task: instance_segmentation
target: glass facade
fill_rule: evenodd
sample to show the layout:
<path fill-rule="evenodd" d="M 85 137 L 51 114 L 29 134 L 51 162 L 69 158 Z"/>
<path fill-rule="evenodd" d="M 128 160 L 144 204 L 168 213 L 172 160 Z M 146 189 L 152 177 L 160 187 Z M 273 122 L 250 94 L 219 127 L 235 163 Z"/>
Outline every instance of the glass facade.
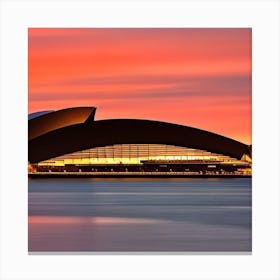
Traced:
<path fill-rule="evenodd" d="M 170 145 L 154 144 L 121 144 L 109 146 L 94 148 L 68 154 L 44 161 L 38 163 L 38 166 L 64 166 L 68 164 L 77 165 L 90 165 L 135 164 L 140 164 L 145 161 L 156 162 L 182 162 L 186 163 L 205 162 L 227 163 L 231 164 L 238 163 L 246 163 L 250 162 L 250 158 L 244 157 L 240 160 L 226 156 L 212 153 L 206 151 Z"/>

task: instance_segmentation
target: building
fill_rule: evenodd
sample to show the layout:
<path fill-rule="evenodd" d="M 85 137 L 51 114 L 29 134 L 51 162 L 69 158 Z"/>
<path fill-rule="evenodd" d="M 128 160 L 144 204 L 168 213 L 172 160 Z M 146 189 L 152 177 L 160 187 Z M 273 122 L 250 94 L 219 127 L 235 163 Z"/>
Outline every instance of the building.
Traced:
<path fill-rule="evenodd" d="M 222 175 L 251 176 L 251 146 L 247 145 L 226 137 L 207 131 L 191 127 L 159 121 L 132 119 L 113 119 L 94 121 L 96 108 L 90 107 L 80 107 L 76 108 L 69 108 L 57 111 L 47 111 L 42 114 L 33 114 L 33 118 L 29 118 L 28 137 L 28 147 L 29 175 L 43 174 L 80 175 L 84 174 L 91 175 L 149 175 L 218 176 Z"/>

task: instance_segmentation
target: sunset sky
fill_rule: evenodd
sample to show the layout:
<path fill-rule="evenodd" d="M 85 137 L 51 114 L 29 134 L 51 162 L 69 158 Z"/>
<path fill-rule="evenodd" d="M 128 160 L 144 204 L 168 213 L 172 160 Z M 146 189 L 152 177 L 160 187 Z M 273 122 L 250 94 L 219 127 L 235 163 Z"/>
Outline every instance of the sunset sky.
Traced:
<path fill-rule="evenodd" d="M 96 119 L 121 118 L 154 119 L 191 126 L 207 130 L 230 137 L 247 144 L 251 144 L 251 29 L 245 28 L 240 29 L 194 28 L 167 29 L 143 28 L 134 29 L 110 28 L 75 29 L 31 28 L 29 32 L 28 62 L 29 66 L 29 113 L 45 110 L 55 110 L 67 107 L 84 106 L 97 106 Z"/>

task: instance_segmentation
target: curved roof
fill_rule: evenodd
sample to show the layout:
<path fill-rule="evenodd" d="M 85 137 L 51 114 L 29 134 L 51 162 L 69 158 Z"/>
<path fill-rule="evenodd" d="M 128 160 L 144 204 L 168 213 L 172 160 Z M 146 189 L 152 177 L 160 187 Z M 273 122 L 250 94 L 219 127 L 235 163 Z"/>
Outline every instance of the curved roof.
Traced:
<path fill-rule="evenodd" d="M 110 119 L 112 120 L 89 121 L 82 123 L 71 125 L 50 131 L 35 138 L 31 138 L 29 142 L 29 162 L 35 163 L 62 155 L 96 147 L 100 147 L 117 144 L 163 144 L 179 146 L 197 149 L 206 150 L 210 152 L 221 154 L 240 159 L 245 154 L 250 154 L 249 146 L 229 138 L 207 131 L 191 127 L 164 122 L 147 120 L 129 119 Z"/>
<path fill-rule="evenodd" d="M 46 114 L 53 112 L 53 110 L 49 110 L 45 111 L 40 111 L 28 114 L 28 120 L 30 120 Z"/>
<path fill-rule="evenodd" d="M 56 111 L 52 111 L 34 118 L 30 119 L 28 123 L 28 139 L 30 140 L 53 130 L 57 129 L 71 125 L 85 122 L 87 120 L 94 120 L 94 116 L 95 114 L 96 108 L 92 107 L 76 107 L 74 108 L 69 108 Z"/>

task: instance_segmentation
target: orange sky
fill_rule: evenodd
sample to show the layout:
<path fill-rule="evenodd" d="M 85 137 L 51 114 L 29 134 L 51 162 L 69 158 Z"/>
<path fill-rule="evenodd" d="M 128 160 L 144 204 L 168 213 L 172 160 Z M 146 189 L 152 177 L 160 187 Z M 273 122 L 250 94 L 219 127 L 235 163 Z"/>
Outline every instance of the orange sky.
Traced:
<path fill-rule="evenodd" d="M 195 28 L 165 29 L 145 28 L 132 29 L 111 28 L 107 29 L 101 28 L 74 29 L 70 28 L 55 29 L 51 28 L 30 28 L 29 33 L 28 61 L 29 65 L 29 113 L 44 110 L 52 110 L 77 106 L 97 106 L 96 119 L 115 118 L 136 118 L 160 120 L 182 124 L 212 131 L 251 145 L 251 29 L 245 28 L 239 29 Z"/>

